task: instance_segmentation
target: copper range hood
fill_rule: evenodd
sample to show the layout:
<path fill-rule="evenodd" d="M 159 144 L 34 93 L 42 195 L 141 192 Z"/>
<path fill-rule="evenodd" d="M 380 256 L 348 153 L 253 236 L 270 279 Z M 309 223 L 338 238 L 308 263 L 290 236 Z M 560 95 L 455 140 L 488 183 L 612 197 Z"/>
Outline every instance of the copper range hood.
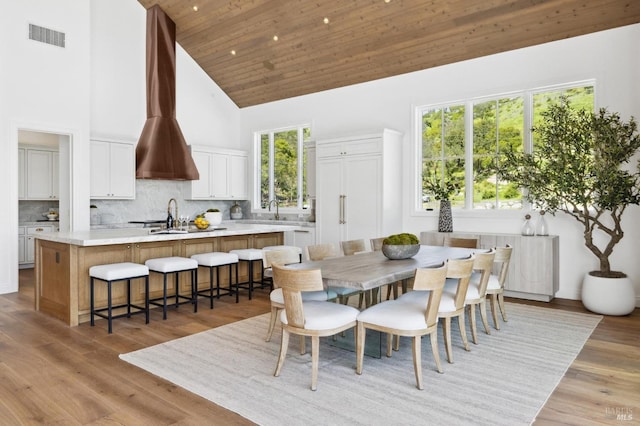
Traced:
<path fill-rule="evenodd" d="M 157 4 L 147 10 L 146 63 L 147 118 L 136 148 L 136 179 L 186 180 L 199 180 L 199 174 L 176 119 L 176 72 L 175 37 L 176 29 L 175 24 Z"/>

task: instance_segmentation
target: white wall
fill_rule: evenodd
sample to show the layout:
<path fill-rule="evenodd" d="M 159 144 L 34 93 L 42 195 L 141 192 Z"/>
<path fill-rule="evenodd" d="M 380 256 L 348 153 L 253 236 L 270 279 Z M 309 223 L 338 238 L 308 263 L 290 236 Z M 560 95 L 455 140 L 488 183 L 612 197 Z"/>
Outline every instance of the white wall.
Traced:
<path fill-rule="evenodd" d="M 0 0 L 0 143 L 4 153 L 0 158 L 0 179 L 8 184 L 0 186 L 0 196 L 5 202 L 2 218 L 6 226 L 0 227 L 0 294 L 18 291 L 18 253 L 17 139 L 18 128 L 70 135 L 73 184 L 70 190 L 73 230 L 89 229 L 89 137 L 94 135 L 137 140 L 146 119 L 145 88 L 145 41 L 146 11 L 136 0 L 19 0 Z M 237 148 L 240 114 L 237 107 L 179 46 L 177 52 L 177 119 L 188 143 Z M 66 49 L 28 40 L 28 22 L 66 33 Z"/>
<path fill-rule="evenodd" d="M 0 197 L 4 202 L 3 225 L 0 229 L 0 294 L 18 290 L 17 265 L 17 235 L 18 217 L 17 186 L 18 182 L 17 155 L 18 129 L 42 130 L 71 136 L 74 165 L 71 173 L 78 176 L 87 174 L 88 152 L 86 143 L 89 132 L 89 3 L 82 0 L 61 0 L 54 2 L 39 0 L 27 0 L 16 2 L 3 0 L 0 18 L 1 38 L 0 51 L 1 64 L 0 85 L 0 140 L 4 154 L 0 158 L 0 179 L 6 183 L 0 186 Z M 28 23 L 35 24 L 66 33 L 66 49 L 33 41 L 28 39 Z M 79 181 L 74 185 L 71 203 L 78 207 L 84 194 L 88 199 L 88 182 Z M 84 219 L 79 215 L 73 218 L 80 222 Z"/>
<path fill-rule="evenodd" d="M 109 136 L 137 140 L 142 130 L 146 117 L 145 41 L 146 11 L 136 0 L 91 0 L 91 135 Z M 176 51 L 176 118 L 188 144 L 212 145 L 229 148 L 239 148 L 237 139 L 240 119 L 239 109 L 178 44 Z"/>
<path fill-rule="evenodd" d="M 510 91 L 595 78 L 597 87 L 597 104 L 618 112 L 624 117 L 640 117 L 640 85 L 637 80 L 640 73 L 640 24 L 467 61 L 395 77 L 242 109 L 242 139 L 251 142 L 252 131 L 311 121 L 313 139 L 321 139 L 343 133 L 387 127 L 404 132 L 403 156 L 405 165 L 403 173 L 403 224 L 405 231 L 417 233 L 437 227 L 437 215 L 413 212 L 413 200 L 418 192 L 415 185 L 414 133 L 412 119 L 415 106 L 470 98 Z M 597 267 L 596 259 L 584 246 L 581 232 L 575 219 L 559 215 L 547 218 L 551 232 L 560 236 L 560 289 L 556 297 L 578 299 L 583 274 Z M 633 206 L 626 211 L 624 219 L 625 237 L 617 247 L 611 259 L 613 268 L 627 272 L 634 282 L 640 298 L 640 262 L 636 261 L 640 248 L 640 208 Z M 520 233 L 523 213 L 492 212 L 472 213 L 454 212 L 454 230 Z"/>

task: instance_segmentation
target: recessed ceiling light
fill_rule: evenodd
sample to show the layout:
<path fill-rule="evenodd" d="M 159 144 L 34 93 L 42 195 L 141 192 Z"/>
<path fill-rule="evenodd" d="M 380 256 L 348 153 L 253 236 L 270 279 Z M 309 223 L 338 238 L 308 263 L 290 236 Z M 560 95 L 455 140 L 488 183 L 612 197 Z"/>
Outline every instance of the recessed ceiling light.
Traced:
<path fill-rule="evenodd" d="M 236 51 L 234 50 L 232 50 L 230 51 L 231 55 L 235 55 L 234 56 L 236 55 Z"/>
<path fill-rule="evenodd" d="M 197 12 L 199 10 L 198 7 L 199 6 L 194 5 L 193 8 L 193 10 Z"/>
<path fill-rule="evenodd" d="M 274 35 L 273 38 L 274 41 L 278 41 L 278 39 L 279 39 L 277 35 Z"/>
<path fill-rule="evenodd" d="M 392 1 L 390 0 L 384 0 L 385 3 L 389 3 Z"/>
<path fill-rule="evenodd" d="M 324 24 L 328 24 L 329 22 L 329 18 L 327 17 L 326 16 L 323 20 Z"/>

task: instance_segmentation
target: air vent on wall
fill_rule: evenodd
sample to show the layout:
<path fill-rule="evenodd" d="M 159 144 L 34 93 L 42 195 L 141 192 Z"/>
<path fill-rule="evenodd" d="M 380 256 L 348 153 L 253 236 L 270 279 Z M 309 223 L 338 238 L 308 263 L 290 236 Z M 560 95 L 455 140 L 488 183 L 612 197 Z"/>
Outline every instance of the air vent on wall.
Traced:
<path fill-rule="evenodd" d="M 45 43 L 64 48 L 65 46 L 65 33 L 60 32 L 43 27 L 32 24 L 29 24 L 29 39 Z"/>

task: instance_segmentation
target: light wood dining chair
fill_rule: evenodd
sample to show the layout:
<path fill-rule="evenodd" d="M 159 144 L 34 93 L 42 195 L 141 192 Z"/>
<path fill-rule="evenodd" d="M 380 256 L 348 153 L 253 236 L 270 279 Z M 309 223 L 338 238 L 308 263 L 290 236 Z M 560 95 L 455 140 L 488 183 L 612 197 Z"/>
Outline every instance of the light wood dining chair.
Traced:
<path fill-rule="evenodd" d="M 444 245 L 450 247 L 471 248 L 478 248 L 478 238 L 466 238 L 452 237 L 444 239 Z"/>
<path fill-rule="evenodd" d="M 448 362 L 453 363 L 451 336 L 451 318 L 457 318 L 463 346 L 466 351 L 470 351 L 465 328 L 465 302 L 467 290 L 473 270 L 475 257 L 473 255 L 466 259 L 449 259 L 447 262 L 447 279 L 457 280 L 457 284 L 454 292 L 443 290 L 443 292 L 438 311 L 438 316 L 442 322 L 443 334 Z M 418 291 L 411 291 L 402 295 L 397 301 L 408 304 L 414 309 L 422 307 L 426 303 L 425 299 L 429 296 L 426 292 Z"/>
<path fill-rule="evenodd" d="M 494 328 L 499 331 L 500 325 L 498 321 L 496 305 L 499 305 L 503 321 L 507 322 L 507 316 L 504 303 L 504 287 L 507 276 L 513 249 L 509 244 L 508 246 L 495 248 L 495 252 L 494 264 L 498 269 L 496 274 L 491 274 L 488 281 L 487 288 L 487 295 L 490 301 L 492 316 L 494 324 Z"/>
<path fill-rule="evenodd" d="M 321 244 L 311 245 L 305 247 L 307 258 L 312 261 L 316 261 L 321 260 L 332 257 L 339 257 L 340 253 L 335 245 L 330 243 Z"/>
<path fill-rule="evenodd" d="M 475 252 L 474 257 L 473 271 L 466 293 L 465 301 L 473 343 L 478 344 L 477 331 L 475 310 L 477 306 L 480 313 L 481 319 L 486 333 L 490 335 L 490 331 L 487 319 L 486 310 L 486 292 L 489 279 L 493 266 L 496 251 L 492 249 L 487 252 Z M 448 279 L 445 288 L 444 292 L 454 293 L 458 284 L 457 280 Z"/>
<path fill-rule="evenodd" d="M 432 350 L 435 363 L 438 372 L 442 373 L 439 355 L 437 330 L 438 320 L 438 311 L 447 273 L 447 268 L 446 264 L 438 268 L 420 269 L 415 270 L 414 285 L 414 290 L 422 292 L 428 296 L 424 298 L 425 304 L 418 309 L 408 309 L 406 304 L 393 300 L 380 303 L 365 310 L 358 315 L 357 321 L 356 374 L 362 374 L 364 355 L 366 329 L 376 330 L 387 334 L 387 357 L 391 357 L 393 335 L 398 339 L 397 347 L 399 344 L 399 336 L 407 336 L 412 338 L 414 372 L 418 389 L 423 389 L 422 376 L 421 351 L 422 336 L 430 335 Z"/>
<path fill-rule="evenodd" d="M 382 250 L 383 242 L 385 238 L 386 237 L 382 237 L 380 238 L 376 238 L 370 239 L 371 249 L 374 251 L 380 251 Z"/>
<path fill-rule="evenodd" d="M 281 249 L 267 250 L 263 251 L 263 261 L 265 269 L 265 275 L 269 276 L 273 279 L 273 264 L 285 265 L 299 263 L 299 252 L 286 248 Z M 267 335 L 265 340 L 270 342 L 277 320 L 278 314 L 284 307 L 284 299 L 282 289 L 277 287 L 277 283 L 273 280 L 273 289 L 270 294 L 271 313 Z M 315 292 L 305 292 L 303 295 L 303 301 L 317 300 L 318 301 L 326 301 L 336 297 L 336 294 L 330 291 L 324 290 Z"/>
<path fill-rule="evenodd" d="M 367 251 L 364 239 L 358 239 L 356 240 L 341 241 L 341 246 L 344 256 L 348 256 Z"/>
<path fill-rule="evenodd" d="M 355 307 L 323 301 L 303 301 L 302 294 L 310 291 L 315 292 L 323 290 L 323 283 L 320 269 L 308 270 L 293 270 L 273 263 L 274 282 L 283 292 L 285 308 L 280 314 L 282 329 L 281 347 L 274 376 L 279 376 L 287 354 L 289 338 L 290 334 L 311 337 L 312 345 L 312 371 L 311 390 L 317 390 L 319 351 L 319 338 L 334 335 L 356 326 L 356 319 L 359 312 Z M 357 342 L 357 329 L 355 332 Z"/>
<path fill-rule="evenodd" d="M 355 255 L 361 253 L 367 252 L 364 239 L 357 239 L 355 240 L 341 241 L 341 247 L 344 255 L 347 256 Z M 369 307 L 377 297 L 377 293 L 375 294 L 370 290 L 360 292 L 358 308 L 359 306 L 360 310 L 363 306 Z"/>
<path fill-rule="evenodd" d="M 330 243 L 326 243 L 324 244 L 310 245 L 306 247 L 307 255 L 310 261 L 317 261 L 333 257 L 338 257 L 341 255 L 335 245 Z M 335 293 L 339 303 L 347 304 L 349 297 L 360 292 L 356 289 L 346 288 L 339 287 L 341 288 L 331 288 L 331 291 Z"/>

